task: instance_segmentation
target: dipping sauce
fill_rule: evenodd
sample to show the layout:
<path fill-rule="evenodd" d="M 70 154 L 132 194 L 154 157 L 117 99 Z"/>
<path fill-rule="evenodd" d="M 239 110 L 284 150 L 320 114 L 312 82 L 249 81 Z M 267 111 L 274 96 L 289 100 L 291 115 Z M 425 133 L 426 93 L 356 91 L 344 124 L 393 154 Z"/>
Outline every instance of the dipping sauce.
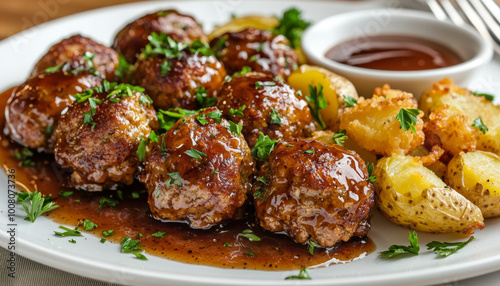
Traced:
<path fill-rule="evenodd" d="M 452 50 L 440 44 L 424 39 L 415 37 L 398 35 L 379 35 L 379 36 L 355 38 L 336 45 L 329 50 L 325 55 L 327 58 L 340 63 L 358 67 L 380 70 L 403 71 L 410 71 L 434 69 L 452 66 L 461 63 L 462 59 Z"/>

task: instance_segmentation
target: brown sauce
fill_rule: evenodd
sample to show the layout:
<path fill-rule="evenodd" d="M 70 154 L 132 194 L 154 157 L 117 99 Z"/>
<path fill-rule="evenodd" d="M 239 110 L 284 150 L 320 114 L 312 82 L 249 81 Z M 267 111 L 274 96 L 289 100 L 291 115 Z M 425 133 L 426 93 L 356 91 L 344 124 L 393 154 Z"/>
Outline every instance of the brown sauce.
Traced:
<path fill-rule="evenodd" d="M 306 245 L 297 244 L 285 235 L 272 233 L 264 230 L 254 223 L 253 210 L 249 207 L 242 220 L 235 221 L 207 230 L 190 229 L 185 223 L 163 223 L 148 216 L 147 193 L 142 192 L 139 198 L 131 198 L 132 192 L 145 190 L 144 186 L 138 182 L 123 189 L 123 200 L 119 200 L 116 191 L 90 193 L 74 190 L 74 194 L 64 199 L 59 195 L 60 190 L 71 191 L 62 184 L 67 174 L 54 161 L 53 155 L 45 154 L 36 154 L 33 158 L 37 167 L 21 167 L 21 162 L 14 157 L 14 153 L 22 149 L 1 132 L 0 137 L 0 162 L 4 170 L 15 168 L 18 190 L 28 189 L 32 192 L 36 189 L 44 195 L 51 195 L 59 207 L 46 215 L 51 219 L 61 225 L 76 226 L 82 219 L 87 219 L 98 225 L 97 229 L 84 234 L 90 233 L 103 238 L 102 231 L 112 229 L 115 233 L 104 243 L 118 243 L 126 236 L 139 240 L 147 255 L 153 255 L 181 262 L 226 268 L 262 270 L 290 270 L 322 264 L 329 261 L 349 261 L 375 250 L 375 246 L 371 240 L 366 237 L 356 237 L 345 243 L 341 243 L 329 249 L 315 249 L 314 255 L 310 255 Z M 0 95 L 0 124 L 3 128 L 5 122 L 4 113 L 6 103 L 13 89 L 11 89 Z M 101 197 L 112 197 L 120 201 L 116 208 L 105 207 L 98 211 Z M 237 235 L 246 229 L 252 229 L 255 234 L 261 238 L 260 242 L 251 241 Z M 151 233 L 166 232 L 163 238 L 152 237 Z M 86 247 L 83 243 L 77 247 Z"/>
<path fill-rule="evenodd" d="M 398 35 L 381 35 L 377 36 L 357 38 L 345 41 L 332 47 L 325 55 L 329 59 L 343 64 L 370 69 L 398 71 L 410 71 L 434 69 L 452 66 L 461 63 L 462 59 L 454 52 L 450 49 L 440 44 L 424 39 L 415 37 Z"/>

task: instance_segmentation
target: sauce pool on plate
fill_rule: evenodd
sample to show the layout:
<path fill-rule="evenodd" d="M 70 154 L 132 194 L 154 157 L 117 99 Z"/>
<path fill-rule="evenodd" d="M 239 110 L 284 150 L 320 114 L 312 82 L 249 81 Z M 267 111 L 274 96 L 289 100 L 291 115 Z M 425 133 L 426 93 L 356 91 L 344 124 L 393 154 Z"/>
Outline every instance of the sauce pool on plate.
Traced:
<path fill-rule="evenodd" d="M 325 56 L 334 61 L 344 64 L 357 67 L 379 70 L 402 71 L 411 71 L 435 69 L 456 65 L 462 62 L 462 59 L 453 51 L 449 48 L 440 44 L 426 39 L 409 36 L 397 35 L 377 35 L 379 36 L 361 37 L 352 39 L 339 43 L 326 52 Z"/>

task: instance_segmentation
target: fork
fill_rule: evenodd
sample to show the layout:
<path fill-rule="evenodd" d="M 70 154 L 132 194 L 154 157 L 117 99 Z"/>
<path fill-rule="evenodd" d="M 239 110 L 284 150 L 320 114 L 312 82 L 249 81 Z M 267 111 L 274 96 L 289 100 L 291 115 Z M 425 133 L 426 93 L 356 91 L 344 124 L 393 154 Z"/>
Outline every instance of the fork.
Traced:
<path fill-rule="evenodd" d="M 491 42 L 496 53 L 500 54 L 500 9 L 494 0 L 456 0 L 452 1 L 448 0 L 425 0 L 428 6 L 437 19 L 443 21 L 450 20 L 457 25 L 462 26 L 471 23 L 479 33 L 486 39 Z"/>

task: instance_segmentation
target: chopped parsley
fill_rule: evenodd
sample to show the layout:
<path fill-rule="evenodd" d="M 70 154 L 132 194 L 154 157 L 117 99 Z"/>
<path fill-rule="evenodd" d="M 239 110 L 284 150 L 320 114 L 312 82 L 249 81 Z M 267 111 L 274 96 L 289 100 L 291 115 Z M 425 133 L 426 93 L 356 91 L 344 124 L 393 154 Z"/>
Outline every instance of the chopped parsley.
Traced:
<path fill-rule="evenodd" d="M 357 105 L 358 103 L 358 101 L 354 98 L 350 96 L 342 95 L 342 97 L 343 97 L 346 104 L 346 107 L 352 107 Z"/>
<path fill-rule="evenodd" d="M 191 149 L 184 152 L 184 154 L 185 154 L 191 157 L 196 159 L 200 159 L 207 156 L 208 155 L 204 153 L 193 148 L 191 148 Z"/>
<path fill-rule="evenodd" d="M 55 209 L 59 206 L 53 203 L 50 195 L 46 197 L 42 197 L 42 194 L 36 190 L 32 193 L 27 192 L 17 193 L 18 197 L 16 202 L 22 202 L 22 206 L 27 215 L 24 219 L 33 223 L 39 217 L 44 213 Z"/>
<path fill-rule="evenodd" d="M 160 68 L 161 76 L 165 76 L 171 69 L 172 63 L 171 63 L 166 59 L 161 63 Z"/>
<path fill-rule="evenodd" d="M 309 280 L 313 279 L 311 278 L 307 267 L 301 269 L 298 275 L 287 276 L 285 279 L 286 280 L 296 279 L 305 280 Z"/>
<path fill-rule="evenodd" d="M 152 236 L 155 237 L 160 238 L 164 238 L 164 234 L 165 236 L 166 232 L 155 232 L 157 233 L 153 233 Z"/>
<path fill-rule="evenodd" d="M 306 100 L 308 103 L 309 108 L 311 112 L 311 114 L 319 123 L 322 129 L 326 129 L 326 125 L 324 122 L 320 113 L 320 110 L 325 109 L 327 105 L 327 101 L 324 97 L 323 90 L 323 86 L 319 83 L 317 87 L 315 86 L 309 85 L 309 95 L 306 95 Z"/>
<path fill-rule="evenodd" d="M 251 61 L 249 62 L 256 62 L 258 59 L 257 55 L 252 55 L 249 60 Z"/>
<path fill-rule="evenodd" d="M 127 253 L 139 251 L 143 247 L 142 245 L 138 245 L 139 241 L 140 240 L 134 240 L 129 237 L 124 237 L 121 242 L 121 252 L 123 253 Z"/>
<path fill-rule="evenodd" d="M 418 109 L 410 109 L 402 108 L 398 113 L 396 117 L 396 118 L 400 123 L 400 128 L 406 131 L 411 128 L 412 132 L 416 134 L 416 130 L 414 126 L 418 123 L 418 119 L 417 117 L 422 111 Z"/>
<path fill-rule="evenodd" d="M 117 69 L 115 71 L 115 76 L 116 74 L 121 81 L 122 81 L 128 77 L 130 73 L 131 68 L 133 65 L 127 62 L 127 61 L 123 55 L 121 54 L 119 54 L 119 61 Z"/>
<path fill-rule="evenodd" d="M 433 241 L 427 244 L 426 245 L 427 249 L 429 250 L 433 250 L 434 252 L 435 253 L 446 257 L 454 253 L 463 248 L 469 243 L 476 238 L 473 237 L 475 236 L 471 236 L 467 241 L 463 242 L 453 242 L 455 243 L 447 242 L 443 242 Z"/>
<path fill-rule="evenodd" d="M 102 208 L 107 206 L 108 207 L 115 208 L 119 203 L 120 202 L 112 198 L 106 197 L 102 197 L 100 200 L 99 207 L 97 211 L 100 211 Z"/>
<path fill-rule="evenodd" d="M 271 108 L 271 122 L 275 124 L 276 124 L 281 127 L 282 125 L 281 119 L 277 111 L 273 108 Z"/>
<path fill-rule="evenodd" d="M 54 124 L 50 124 L 44 131 L 44 133 L 48 135 L 52 134 L 54 128 Z"/>
<path fill-rule="evenodd" d="M 495 98 L 495 96 L 491 94 L 484 93 L 472 92 L 473 95 L 477 97 L 483 97 L 487 100 L 489 101 L 493 101 Z"/>
<path fill-rule="evenodd" d="M 261 132 L 260 131 L 258 139 L 251 151 L 252 156 L 257 159 L 263 161 L 267 161 L 270 154 L 274 149 L 279 139 L 275 140 L 271 140 L 267 135 L 265 135 Z"/>
<path fill-rule="evenodd" d="M 255 84 L 255 89 L 260 89 L 261 87 L 268 86 L 276 86 L 276 82 L 272 81 L 256 81 Z"/>
<path fill-rule="evenodd" d="M 344 146 L 344 141 L 348 139 L 348 136 L 346 134 L 346 130 L 344 129 L 342 130 L 336 131 L 333 136 L 333 141 L 334 139 L 335 144 L 342 146 Z"/>
<path fill-rule="evenodd" d="M 390 246 L 388 250 L 379 253 L 381 257 L 382 258 L 386 259 L 395 257 L 404 254 L 414 255 L 418 255 L 420 248 L 418 244 L 418 239 L 417 234 L 414 230 L 412 234 L 410 231 L 408 237 L 410 244 L 409 246 L 395 245 Z"/>
<path fill-rule="evenodd" d="M 47 68 L 43 71 L 46 73 L 52 73 L 57 71 L 61 69 L 62 65 L 57 65 L 59 66 L 55 66 Z"/>
<path fill-rule="evenodd" d="M 89 220 L 85 219 L 83 221 L 83 228 L 86 230 L 93 230 L 99 227 L 98 226 L 98 225 Z"/>
<path fill-rule="evenodd" d="M 59 195 L 64 199 L 68 198 L 68 197 L 73 195 L 74 193 L 74 191 L 70 191 L 60 190 Z"/>
<path fill-rule="evenodd" d="M 171 173 L 167 173 L 167 174 L 170 178 L 166 183 L 166 187 L 168 188 L 169 186 L 173 184 L 179 187 L 182 187 L 183 185 L 182 180 L 179 174 L 179 172 L 173 172 Z"/>
<path fill-rule="evenodd" d="M 377 180 L 375 176 L 373 174 L 374 165 L 373 163 L 369 163 L 368 165 L 367 163 L 367 170 L 369 175 L 369 179 L 371 183 L 375 183 Z"/>
<path fill-rule="evenodd" d="M 472 126 L 476 128 L 484 134 L 488 131 L 488 127 L 483 123 L 481 116 L 480 116 L 474 120 L 472 124 Z"/>
<path fill-rule="evenodd" d="M 308 251 L 312 256 L 314 253 L 314 249 L 320 246 L 315 242 L 311 240 L 308 243 Z"/>
<path fill-rule="evenodd" d="M 208 93 L 206 89 L 205 88 L 200 86 L 198 88 L 196 92 L 196 98 L 199 105 L 199 106 L 204 107 L 211 107 L 215 105 L 216 97 L 208 97 Z"/>
<path fill-rule="evenodd" d="M 227 242 L 225 243 L 224 243 L 223 247 L 229 247 L 233 245 Z"/>
<path fill-rule="evenodd" d="M 246 229 L 238 235 L 246 238 L 252 241 L 261 241 L 261 238 L 254 234 L 252 230 L 250 229 Z"/>
<path fill-rule="evenodd" d="M 303 153 L 306 154 L 313 154 L 316 152 L 313 150 L 307 150 Z"/>
<path fill-rule="evenodd" d="M 207 117 L 212 119 L 217 122 L 220 123 L 222 122 L 221 118 L 222 114 L 221 111 L 217 110 L 206 113 L 204 113 L 198 114 L 196 118 L 201 123 L 199 124 L 206 125 L 208 122 Z"/>
<path fill-rule="evenodd" d="M 60 237 L 75 236 L 83 236 L 80 231 L 77 230 L 77 227 L 74 228 L 76 229 L 70 229 L 66 227 L 62 226 L 59 226 L 59 228 L 65 230 L 65 232 L 60 232 L 54 231 L 55 235 Z"/>
<path fill-rule="evenodd" d="M 174 40 L 165 34 L 161 33 L 152 32 L 148 37 L 149 43 L 145 47 L 141 53 L 147 58 L 152 57 L 156 55 L 161 55 L 168 59 L 181 58 L 183 55 L 182 51 L 188 48 L 189 44 L 185 43 L 181 43 Z"/>
<path fill-rule="evenodd" d="M 146 256 L 140 253 L 133 253 L 137 259 L 142 260 L 146 260 L 147 262 L 148 258 Z"/>
<path fill-rule="evenodd" d="M 244 253 L 248 256 L 255 256 L 255 254 L 251 251 L 247 251 Z"/>
<path fill-rule="evenodd" d="M 94 53 L 87 51 L 86 51 L 82 57 L 85 61 L 89 71 L 94 74 L 94 75 L 99 76 L 99 72 L 97 71 L 96 70 L 94 64 L 92 60 L 94 59 L 95 55 Z"/>
<path fill-rule="evenodd" d="M 73 239 L 67 241 L 71 243 L 73 244 L 76 244 L 76 241 Z"/>
<path fill-rule="evenodd" d="M 236 110 L 232 108 L 230 110 L 230 115 L 233 116 L 244 116 L 243 111 L 246 107 L 246 105 L 243 105 L 241 106 Z"/>
<path fill-rule="evenodd" d="M 228 129 L 232 134 L 237 136 L 241 136 L 241 132 L 243 127 L 241 122 L 237 124 L 231 121 L 229 121 L 229 125 Z"/>
<path fill-rule="evenodd" d="M 142 136 L 136 152 L 136 153 L 138 156 L 139 161 L 143 161 L 145 157 L 146 153 L 147 146 L 148 146 L 150 142 L 156 142 L 156 144 L 159 140 L 159 136 L 153 131 L 151 131 L 151 132 L 145 140 Z"/>
<path fill-rule="evenodd" d="M 256 177 L 256 181 L 258 181 L 264 183 L 266 185 L 270 184 L 269 183 L 269 179 L 266 177 Z"/>
<path fill-rule="evenodd" d="M 21 166 L 24 167 L 35 167 L 36 164 L 35 163 L 31 158 L 35 154 L 28 148 L 23 148 L 20 152 L 18 151 L 14 153 L 14 157 L 18 160 L 21 161 Z"/>
<path fill-rule="evenodd" d="M 188 110 L 180 108 L 171 108 L 167 110 L 166 111 L 161 109 L 157 112 L 157 117 L 159 122 L 160 128 L 161 128 L 167 131 L 180 119 L 185 117 L 188 116 L 196 115 L 197 111 Z"/>
<path fill-rule="evenodd" d="M 283 35 L 289 40 L 292 47 L 296 48 L 300 47 L 302 33 L 311 23 L 301 18 L 301 11 L 296 8 L 291 8 L 285 11 L 281 19 L 279 19 L 280 22 L 278 26 L 273 29 L 273 33 Z"/>
<path fill-rule="evenodd" d="M 114 231 L 115 230 L 107 230 L 109 231 L 104 230 L 103 232 L 102 230 L 102 233 L 104 237 L 108 237 L 112 235 L 113 235 Z"/>

